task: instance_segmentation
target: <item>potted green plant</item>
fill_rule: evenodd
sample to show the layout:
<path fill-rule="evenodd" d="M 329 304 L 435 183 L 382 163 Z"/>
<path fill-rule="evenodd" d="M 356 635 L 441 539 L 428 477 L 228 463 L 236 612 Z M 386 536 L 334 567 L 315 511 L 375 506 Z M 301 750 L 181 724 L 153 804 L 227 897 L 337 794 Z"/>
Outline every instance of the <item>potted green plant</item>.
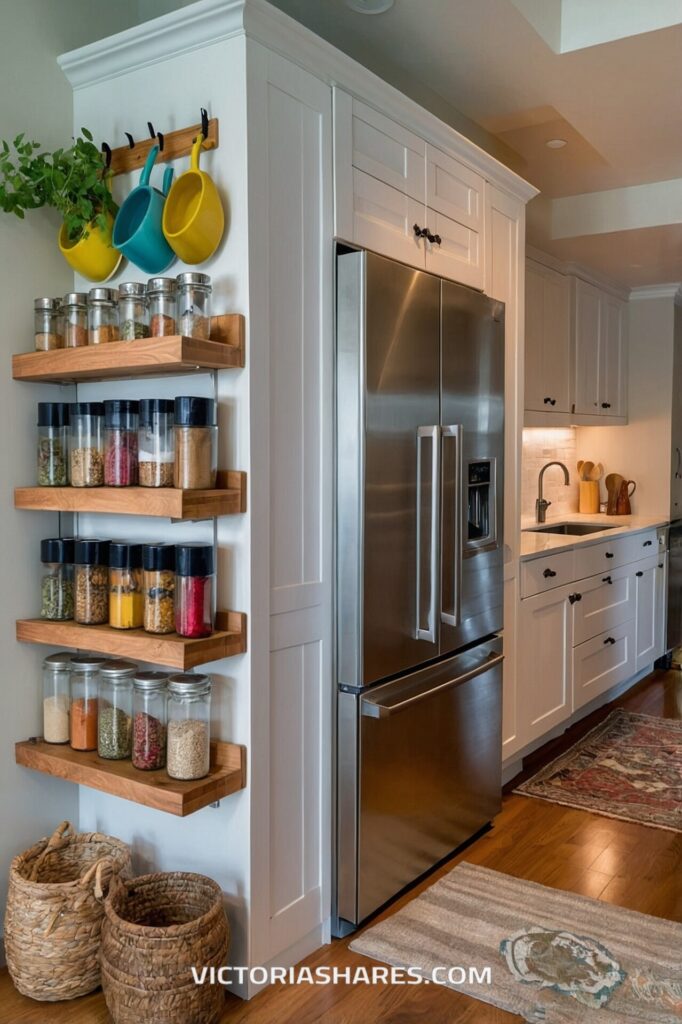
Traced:
<path fill-rule="evenodd" d="M 102 155 L 93 142 L 92 134 L 84 127 L 80 134 L 69 148 L 44 153 L 38 143 L 26 140 L 21 133 L 11 144 L 3 139 L 0 154 L 0 209 L 23 219 L 27 210 L 49 207 L 56 209 L 63 219 L 58 239 L 60 250 L 73 269 L 90 280 L 100 281 L 112 276 L 122 257 L 112 244 L 112 227 L 117 208 L 110 191 L 110 174 L 107 170 Z"/>

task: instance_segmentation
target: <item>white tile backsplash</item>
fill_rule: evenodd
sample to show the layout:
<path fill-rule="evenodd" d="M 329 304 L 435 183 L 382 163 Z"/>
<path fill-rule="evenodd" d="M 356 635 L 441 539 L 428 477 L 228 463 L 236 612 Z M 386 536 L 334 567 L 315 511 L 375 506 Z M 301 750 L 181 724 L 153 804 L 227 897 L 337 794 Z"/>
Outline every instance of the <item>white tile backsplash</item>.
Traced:
<path fill-rule="evenodd" d="M 559 518 L 569 513 L 578 511 L 579 492 L 576 459 L 576 428 L 561 428 L 527 428 L 523 429 L 521 505 L 522 517 L 534 517 L 540 469 L 548 462 L 555 460 L 565 463 L 570 475 L 570 486 L 565 486 L 562 472 L 557 466 L 546 471 L 543 482 L 543 496 L 552 503 L 547 511 L 547 518 Z"/>

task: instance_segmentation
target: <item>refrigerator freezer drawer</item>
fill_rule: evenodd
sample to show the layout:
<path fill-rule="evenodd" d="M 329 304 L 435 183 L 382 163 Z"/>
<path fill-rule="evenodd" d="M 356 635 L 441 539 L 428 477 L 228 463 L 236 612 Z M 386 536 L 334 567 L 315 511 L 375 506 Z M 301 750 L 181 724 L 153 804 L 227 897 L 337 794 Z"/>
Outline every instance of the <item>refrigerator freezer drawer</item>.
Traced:
<path fill-rule="evenodd" d="M 496 638 L 472 650 L 373 689 L 362 696 L 340 693 L 339 728 L 338 916 L 356 925 L 489 822 L 501 807 L 501 724 L 502 640 Z M 343 749 L 360 749 L 356 772 L 344 773 Z"/>

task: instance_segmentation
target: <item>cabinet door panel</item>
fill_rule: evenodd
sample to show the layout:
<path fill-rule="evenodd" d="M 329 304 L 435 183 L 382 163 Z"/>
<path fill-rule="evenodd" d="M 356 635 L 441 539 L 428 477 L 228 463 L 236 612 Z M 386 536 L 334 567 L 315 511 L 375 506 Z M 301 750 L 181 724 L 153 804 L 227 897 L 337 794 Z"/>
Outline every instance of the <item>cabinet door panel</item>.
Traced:
<path fill-rule="evenodd" d="M 529 260 L 526 265 L 526 326 L 525 367 L 526 379 L 525 406 L 527 410 L 548 413 L 569 413 L 571 401 L 570 390 L 570 283 L 567 277 Z"/>
<path fill-rule="evenodd" d="M 424 244 L 422 239 L 416 237 L 413 227 L 415 223 L 423 226 L 425 218 L 424 207 L 399 191 L 354 168 L 353 173 L 353 239 L 358 245 L 423 269 L 424 265 Z"/>
<path fill-rule="evenodd" d="M 544 329 L 545 313 L 545 278 L 543 272 L 532 261 L 526 261 L 525 318 L 525 388 L 524 403 L 526 409 L 536 411 L 548 411 L 551 407 L 544 400 L 549 397 L 544 380 L 544 347 L 546 342 Z"/>
<path fill-rule="evenodd" d="M 576 593 L 580 593 L 580 599 L 574 603 L 574 643 L 578 645 L 635 617 L 636 603 L 636 589 L 631 567 L 628 566 L 593 578 L 576 585 Z"/>
<path fill-rule="evenodd" d="M 575 333 L 574 342 L 575 414 L 597 415 L 601 412 L 599 404 L 599 348 L 601 307 L 600 294 L 597 289 L 577 278 L 574 285 L 575 291 Z"/>
<path fill-rule="evenodd" d="M 571 712 L 572 607 L 568 599 L 572 589 L 568 586 L 520 601 L 519 646 L 519 673 L 517 684 L 519 691 L 519 728 L 522 733 L 524 745 L 539 737 L 568 718 Z"/>
<path fill-rule="evenodd" d="M 668 555 L 666 551 L 658 557 L 656 572 L 655 616 L 656 630 L 656 647 L 654 653 L 654 659 L 664 656 L 666 649 L 667 611 Z"/>
<path fill-rule="evenodd" d="M 660 634 L 657 618 L 657 590 L 659 557 L 655 556 L 631 566 L 636 592 L 636 664 L 635 671 L 640 671 L 653 663 L 659 655 L 658 651 Z"/>
<path fill-rule="evenodd" d="M 484 215 L 484 178 L 447 154 L 427 144 L 427 165 L 426 176 L 427 188 L 426 201 L 428 206 L 451 219 L 481 232 Z"/>
<path fill-rule="evenodd" d="M 425 142 L 390 119 L 362 103 L 354 99 L 352 105 L 352 165 L 421 203 L 425 203 Z"/>
<path fill-rule="evenodd" d="M 573 710 L 579 708 L 618 684 L 635 674 L 635 623 L 632 619 L 627 622 L 593 638 L 573 649 Z"/>
<path fill-rule="evenodd" d="M 624 330 L 624 306 L 619 300 L 608 295 L 602 295 L 601 301 L 600 374 L 599 397 L 600 411 L 606 416 L 625 416 L 627 412 L 626 389 L 627 385 L 625 369 L 626 353 Z"/>
<path fill-rule="evenodd" d="M 440 236 L 441 244 L 425 242 L 426 248 L 425 266 L 427 271 L 476 288 L 483 288 L 484 280 L 483 247 L 483 236 L 468 226 L 455 221 L 434 210 L 428 208 L 426 212 L 426 222 L 431 234 Z"/>

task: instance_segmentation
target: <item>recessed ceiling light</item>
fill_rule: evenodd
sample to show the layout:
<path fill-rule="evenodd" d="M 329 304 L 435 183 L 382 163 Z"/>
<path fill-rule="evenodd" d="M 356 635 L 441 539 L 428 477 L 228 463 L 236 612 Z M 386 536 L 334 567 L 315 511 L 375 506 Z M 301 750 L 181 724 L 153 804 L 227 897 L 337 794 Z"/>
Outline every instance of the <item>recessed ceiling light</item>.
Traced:
<path fill-rule="evenodd" d="M 381 14 L 389 10 L 394 4 L 395 0 L 345 0 L 346 5 L 352 10 L 358 13 L 369 15 L 374 15 Z"/>
<path fill-rule="evenodd" d="M 560 149 L 566 146 L 567 144 L 566 140 L 558 138 L 548 140 L 545 144 L 548 148 L 553 149 Z"/>

